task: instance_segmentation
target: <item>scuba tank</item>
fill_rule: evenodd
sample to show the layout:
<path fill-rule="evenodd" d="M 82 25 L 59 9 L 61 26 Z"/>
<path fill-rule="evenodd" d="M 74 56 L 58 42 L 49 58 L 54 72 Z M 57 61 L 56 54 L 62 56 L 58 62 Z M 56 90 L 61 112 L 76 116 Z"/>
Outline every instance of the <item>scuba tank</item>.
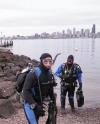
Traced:
<path fill-rule="evenodd" d="M 82 107 L 84 104 L 84 98 L 83 91 L 81 90 L 77 90 L 76 93 L 77 105 L 78 107 Z"/>

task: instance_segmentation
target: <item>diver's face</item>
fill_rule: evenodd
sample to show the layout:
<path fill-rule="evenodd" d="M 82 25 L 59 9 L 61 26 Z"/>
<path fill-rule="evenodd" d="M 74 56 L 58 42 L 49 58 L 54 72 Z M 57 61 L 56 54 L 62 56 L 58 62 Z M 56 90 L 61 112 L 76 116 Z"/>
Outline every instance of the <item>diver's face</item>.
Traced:
<path fill-rule="evenodd" d="M 74 59 L 67 59 L 67 65 L 72 65 L 74 61 L 72 60 Z"/>
<path fill-rule="evenodd" d="M 42 63 L 44 66 L 45 67 L 48 69 L 51 69 L 53 63 L 53 59 L 52 61 L 51 57 L 48 57 L 44 59 L 43 58 Z"/>

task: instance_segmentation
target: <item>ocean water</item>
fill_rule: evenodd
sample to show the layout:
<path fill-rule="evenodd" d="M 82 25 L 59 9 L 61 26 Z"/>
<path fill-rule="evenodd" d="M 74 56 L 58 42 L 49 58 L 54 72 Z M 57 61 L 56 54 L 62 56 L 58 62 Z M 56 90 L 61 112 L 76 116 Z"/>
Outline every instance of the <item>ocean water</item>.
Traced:
<path fill-rule="evenodd" d="M 79 64 L 81 66 L 83 73 L 83 88 L 85 99 L 85 105 L 92 105 L 99 104 L 100 102 L 100 64 L 100 39 L 36 39 L 32 40 L 14 40 L 14 46 L 11 48 L 12 52 L 16 54 L 29 56 L 32 60 L 33 59 L 39 60 L 40 55 L 45 52 L 49 52 L 53 57 L 54 58 L 57 53 L 61 53 L 62 54 L 58 56 L 55 63 L 53 67 L 52 67 L 54 72 L 55 72 L 58 66 L 62 63 L 66 62 L 67 58 L 67 57 L 69 54 L 73 54 L 75 58 L 75 62 Z M 57 91 L 58 95 L 58 102 L 60 102 L 59 93 L 60 95 L 60 87 L 59 82 L 57 79 L 58 83 Z"/>

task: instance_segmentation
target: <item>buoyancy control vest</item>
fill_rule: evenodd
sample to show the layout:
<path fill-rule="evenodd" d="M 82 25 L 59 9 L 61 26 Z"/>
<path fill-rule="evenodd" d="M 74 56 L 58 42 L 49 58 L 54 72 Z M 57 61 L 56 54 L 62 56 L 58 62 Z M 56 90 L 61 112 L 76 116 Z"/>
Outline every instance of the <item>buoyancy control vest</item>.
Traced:
<path fill-rule="evenodd" d="M 77 64 L 73 64 L 72 67 L 71 66 L 69 70 L 67 65 L 64 65 L 63 69 L 62 70 L 62 76 L 63 78 L 61 79 L 67 83 L 72 83 L 76 82 L 77 76 L 77 72 L 76 74 L 78 64 L 77 66 Z"/>
<path fill-rule="evenodd" d="M 40 101 L 41 98 L 39 98 L 42 97 L 42 99 L 43 99 L 49 96 L 52 97 L 54 96 L 52 96 L 53 94 L 53 87 L 56 86 L 56 83 L 53 75 L 51 71 L 50 69 L 50 71 L 46 71 L 44 70 L 40 67 L 38 67 L 36 72 L 36 70 L 35 69 L 35 73 L 40 70 L 41 72 L 38 77 L 38 79 L 36 75 L 36 82 L 33 88 L 32 87 L 32 91 L 34 95 L 34 97 L 36 101 Z M 41 94 L 41 95 L 40 97 L 40 92 Z"/>

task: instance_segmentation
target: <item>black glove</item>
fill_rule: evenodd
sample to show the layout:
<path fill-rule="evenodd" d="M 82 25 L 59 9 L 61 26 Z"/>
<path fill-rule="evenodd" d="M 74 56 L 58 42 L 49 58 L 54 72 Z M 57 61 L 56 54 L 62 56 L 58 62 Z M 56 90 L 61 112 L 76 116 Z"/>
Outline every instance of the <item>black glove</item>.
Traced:
<path fill-rule="evenodd" d="M 54 81 L 53 86 L 56 87 L 57 85 L 56 81 L 55 83 Z"/>
<path fill-rule="evenodd" d="M 65 79 L 65 75 L 61 75 L 60 77 L 62 80 Z"/>
<path fill-rule="evenodd" d="M 79 87 L 78 90 L 81 91 L 82 91 L 82 83 L 79 83 Z"/>
<path fill-rule="evenodd" d="M 45 111 L 43 110 L 43 106 L 37 105 L 36 106 L 34 109 L 35 112 L 37 116 L 44 116 L 45 115 Z"/>

